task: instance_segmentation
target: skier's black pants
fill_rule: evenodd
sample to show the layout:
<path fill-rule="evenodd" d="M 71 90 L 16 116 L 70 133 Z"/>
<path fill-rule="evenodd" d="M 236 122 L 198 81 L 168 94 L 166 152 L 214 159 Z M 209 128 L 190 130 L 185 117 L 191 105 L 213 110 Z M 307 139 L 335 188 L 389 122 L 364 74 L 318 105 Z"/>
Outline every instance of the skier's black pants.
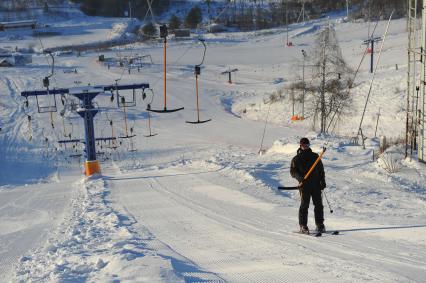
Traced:
<path fill-rule="evenodd" d="M 324 220 L 324 216 L 321 190 L 318 188 L 309 188 L 304 187 L 301 191 L 301 204 L 299 210 L 299 224 L 303 226 L 307 226 L 308 220 L 308 212 L 311 196 L 314 205 L 314 209 L 315 221 L 316 225 L 323 224 Z"/>

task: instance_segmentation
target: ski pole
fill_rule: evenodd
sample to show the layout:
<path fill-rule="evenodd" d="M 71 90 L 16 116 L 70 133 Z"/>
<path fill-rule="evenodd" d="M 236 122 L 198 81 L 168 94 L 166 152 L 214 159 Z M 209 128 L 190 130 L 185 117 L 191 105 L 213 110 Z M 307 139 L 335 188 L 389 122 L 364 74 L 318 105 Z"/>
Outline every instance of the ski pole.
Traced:
<path fill-rule="evenodd" d="M 331 207 L 326 194 L 324 190 L 323 193 L 324 191 L 324 195 L 326 199 L 328 206 L 330 210 L 330 213 L 333 213 L 333 209 Z"/>

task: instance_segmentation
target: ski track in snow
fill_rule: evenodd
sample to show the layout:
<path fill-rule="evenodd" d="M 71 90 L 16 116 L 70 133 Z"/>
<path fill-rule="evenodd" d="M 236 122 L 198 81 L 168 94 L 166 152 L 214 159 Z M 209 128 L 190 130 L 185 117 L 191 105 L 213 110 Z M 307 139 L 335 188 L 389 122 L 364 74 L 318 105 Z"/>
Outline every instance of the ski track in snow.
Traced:
<path fill-rule="evenodd" d="M 8 188 L 0 190 L 0 210 L 2 217 L 0 224 L 0 243 L 1 249 L 0 268 L 5 280 L 9 282 L 13 276 L 11 273 L 10 267 L 15 264 L 22 255 L 28 253 L 34 246 L 41 245 L 50 231 L 63 221 L 62 217 L 67 214 L 67 199 L 71 197 L 73 192 L 68 186 L 70 182 L 75 176 L 62 175 L 57 178 L 63 184 L 59 187 L 56 182 L 43 184 L 31 185 L 23 187 L 13 188 Z"/>
<path fill-rule="evenodd" d="M 131 262 L 143 270 L 141 280 L 146 276 L 151 280 L 159 280 L 174 281 L 180 279 L 168 268 L 168 261 L 157 254 L 147 246 L 151 239 L 149 233 L 136 234 L 131 230 L 132 220 L 114 211 L 108 204 L 109 191 L 102 178 L 89 178 L 75 184 L 78 194 L 72 201 L 72 215 L 52 233 L 44 246 L 36 250 L 29 256 L 22 257 L 17 268 L 17 281 L 21 282 L 34 281 L 53 281 L 68 282 L 83 281 L 126 280 L 126 271 L 133 268 L 121 262 Z M 161 278 L 153 279 L 158 274 Z"/>
<path fill-rule="evenodd" d="M 49 73 L 50 67 L 44 56 L 35 55 L 32 64 L 26 67 L 5 69 L 0 78 L 1 102 L 0 162 L 2 166 L 0 185 L 0 271 L 7 281 L 20 282 L 352 282 L 423 282 L 426 275 L 425 166 L 415 161 L 402 160 L 400 146 L 392 147 L 387 152 L 395 156 L 399 170 L 392 174 L 386 173 L 381 162 L 371 162 L 373 151 L 378 149 L 378 139 L 367 139 L 367 149 L 352 145 L 351 139 L 357 126 L 370 82 L 366 59 L 352 91 L 354 111 L 336 127 L 336 135 L 322 136 L 310 131 L 312 116 L 307 106 L 305 122 L 291 122 L 292 108 L 288 94 L 283 92 L 276 103 L 269 104 L 284 84 L 298 79 L 300 50 L 313 46 L 313 36 L 327 20 L 291 25 L 291 35 L 295 47 L 282 49 L 284 29 L 243 33 L 229 33 L 207 36 L 209 48 L 200 78 L 201 114 L 212 121 L 199 127 L 182 123 L 195 117 L 193 65 L 199 63 L 202 49 L 192 41 L 170 41 L 168 53 L 168 102 L 170 107 L 185 106 L 185 111 L 164 115 L 152 114 L 154 132 L 160 134 L 152 139 L 137 138 L 133 141 L 139 152 L 127 153 L 130 143 L 127 139 L 116 152 L 103 147 L 107 157 L 102 164 L 103 177 L 82 178 L 78 167 L 68 155 L 80 152 L 81 148 L 57 148 L 54 141 L 61 139 L 65 133 L 59 115 L 38 115 L 33 98 L 26 109 L 19 94 L 23 90 L 42 88 L 40 79 Z M 301 136 L 309 136 L 315 152 L 330 138 L 330 144 L 324 158 L 328 187 L 326 191 L 335 212 L 330 215 L 325 201 L 326 228 L 340 230 L 340 235 L 314 238 L 292 233 L 297 227 L 298 192 L 277 192 L 278 184 L 294 185 L 295 181 L 289 176 L 289 165 Z M 112 84 L 120 77 L 120 83 L 148 82 L 155 89 L 153 108 L 163 108 L 162 63 L 163 50 L 158 43 L 142 43 L 105 51 L 105 56 L 116 57 L 131 56 L 137 52 L 152 54 L 154 63 L 128 75 L 125 68 L 108 68 L 97 61 L 98 53 L 84 52 L 81 56 L 57 54 L 54 87 L 94 84 Z M 377 133 L 399 138 L 403 124 L 406 65 L 402 62 L 401 39 L 406 37 L 404 20 L 396 20 L 394 29 L 383 52 L 383 63 L 379 68 L 362 131 L 372 137 L 379 107 L 384 107 Z M 63 35 L 44 39 L 47 47 L 69 45 L 100 43 L 122 37 L 131 26 L 127 19 L 92 18 L 80 15 L 77 19 L 51 24 L 68 28 Z M 343 23 L 335 25 L 343 51 L 352 66 L 357 64 L 362 50 L 357 46 L 365 36 L 366 23 Z M 98 96 L 96 102 L 105 107 L 95 120 L 97 135 L 107 136 L 111 133 L 110 120 L 114 120 L 115 135 L 123 135 L 124 118 L 106 94 Z M 146 101 L 142 101 L 138 92 L 137 107 L 128 109 L 128 114 L 138 136 L 147 133 Z M 80 120 L 70 117 L 66 125 L 73 138 L 84 136 Z M 260 148 L 265 154 L 258 155 L 261 134 L 264 128 L 267 109 L 271 109 L 264 142 Z M 221 72 L 230 68 L 239 68 L 231 86 Z M 31 39 L 11 40 L 2 37 L 10 46 L 31 44 Z M 380 22 L 377 34 L 384 30 L 385 22 Z M 32 116 L 30 132 L 26 114 Z M 62 171 L 72 171 L 67 177 L 62 177 Z M 64 74 L 69 69 L 79 72 Z M 295 111 L 300 112 L 300 105 L 296 104 Z M 85 30 L 77 29 L 87 23 Z"/>
<path fill-rule="evenodd" d="M 139 177 L 134 175 L 112 178 L 113 182 L 123 182 L 119 193 L 114 193 L 121 203 L 128 203 L 127 209 L 137 218 L 144 219 L 150 229 L 160 238 L 173 243 L 172 247 L 209 270 L 216 272 L 231 282 L 253 282 L 261 280 L 268 282 L 294 282 L 339 280 L 354 282 L 361 280 L 385 281 L 390 280 L 419 280 L 420 274 L 413 277 L 412 272 L 426 272 L 421 265 L 424 254 L 416 256 L 400 256 L 389 248 L 388 244 L 364 246 L 362 236 L 346 242 L 344 237 L 332 237 L 313 243 L 311 239 L 300 239 L 300 236 L 293 236 L 289 230 L 294 229 L 295 223 L 291 226 L 282 223 L 294 222 L 293 210 L 290 217 L 282 217 L 284 211 L 274 211 L 274 205 L 263 203 L 250 205 L 250 201 L 241 197 L 232 197 L 233 192 L 240 194 L 231 189 L 217 186 L 197 176 L 209 176 L 208 180 L 216 180 L 215 173 L 200 174 L 196 172 L 164 169 L 165 177 L 143 174 Z M 365 259 L 365 251 L 375 249 L 376 255 Z M 407 273 L 401 274 L 398 268 L 399 263 L 406 266 Z M 302 272 L 304 268 L 314 271 L 312 277 Z M 283 265 L 291 266 L 292 273 L 283 271 Z M 291 255 L 298 255 L 296 263 L 291 259 Z M 214 191 L 215 198 L 209 195 L 208 191 Z M 383 245 L 387 247 L 385 253 L 381 252 Z M 332 269 L 345 270 L 345 274 Z M 256 251 L 256 256 L 250 255 L 251 251 Z M 354 277 L 358 270 L 365 270 Z M 133 202 L 142 198 L 144 202 Z M 234 200 L 242 198 L 241 203 Z M 323 275 L 325 270 L 331 272 Z M 294 273 L 299 277 L 293 278 Z M 415 251 L 410 252 L 415 255 Z"/>

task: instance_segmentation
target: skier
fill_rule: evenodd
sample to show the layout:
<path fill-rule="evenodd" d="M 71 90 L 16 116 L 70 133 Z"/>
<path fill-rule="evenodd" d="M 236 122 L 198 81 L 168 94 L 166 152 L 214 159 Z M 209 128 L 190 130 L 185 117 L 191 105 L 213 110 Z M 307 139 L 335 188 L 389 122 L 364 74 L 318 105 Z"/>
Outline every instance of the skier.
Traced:
<path fill-rule="evenodd" d="M 305 181 L 304 177 L 308 172 L 318 157 L 318 154 L 311 151 L 309 139 L 303 137 L 300 141 L 300 147 L 297 151 L 297 155 L 292 159 L 290 171 L 291 176 L 299 182 L 300 189 L 299 190 L 301 198 L 301 204 L 299 210 L 299 217 L 300 233 L 309 234 L 309 229 L 307 225 L 308 219 L 308 212 L 311 195 L 314 206 L 316 229 L 318 233 L 325 233 L 323 205 L 322 200 L 322 191 L 326 186 L 324 168 L 321 159 Z"/>

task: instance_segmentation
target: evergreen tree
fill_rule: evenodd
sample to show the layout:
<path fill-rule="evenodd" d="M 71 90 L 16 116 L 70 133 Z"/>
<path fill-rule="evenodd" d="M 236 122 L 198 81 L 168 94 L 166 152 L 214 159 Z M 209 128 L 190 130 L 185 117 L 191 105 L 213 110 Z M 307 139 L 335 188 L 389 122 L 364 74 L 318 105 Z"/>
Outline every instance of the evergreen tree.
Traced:
<path fill-rule="evenodd" d="M 82 1 L 82 3 L 81 10 L 86 14 L 90 16 L 95 16 L 99 14 L 98 11 L 98 7 L 100 7 L 102 3 L 102 1 L 100 0 L 84 0 L 86 1 Z"/>
<path fill-rule="evenodd" d="M 123 17 L 125 11 L 128 11 L 129 7 L 129 1 L 117 0 L 73 0 L 72 2 L 76 3 L 81 4 L 81 8 L 83 12 L 89 15 L 96 16 L 106 16 Z M 132 16 L 141 18 L 145 17 L 145 16 L 148 11 L 148 5 L 146 0 L 130 0 L 132 8 Z M 155 14 L 160 14 L 166 10 L 170 4 L 170 0 L 157 0 L 152 2 L 152 8 Z"/>
<path fill-rule="evenodd" d="M 142 29 L 144 35 L 148 37 L 153 37 L 155 36 L 157 32 L 156 28 L 152 22 L 149 22 L 149 23 L 145 25 Z"/>
<path fill-rule="evenodd" d="M 192 28 L 196 28 L 199 23 L 201 23 L 202 19 L 202 13 L 201 9 L 197 6 L 195 6 L 189 11 L 185 19 L 185 23 L 187 27 Z"/>
<path fill-rule="evenodd" d="M 176 29 L 179 29 L 181 25 L 181 20 L 174 14 L 173 14 L 170 19 L 169 22 L 169 29 L 172 31 Z"/>

